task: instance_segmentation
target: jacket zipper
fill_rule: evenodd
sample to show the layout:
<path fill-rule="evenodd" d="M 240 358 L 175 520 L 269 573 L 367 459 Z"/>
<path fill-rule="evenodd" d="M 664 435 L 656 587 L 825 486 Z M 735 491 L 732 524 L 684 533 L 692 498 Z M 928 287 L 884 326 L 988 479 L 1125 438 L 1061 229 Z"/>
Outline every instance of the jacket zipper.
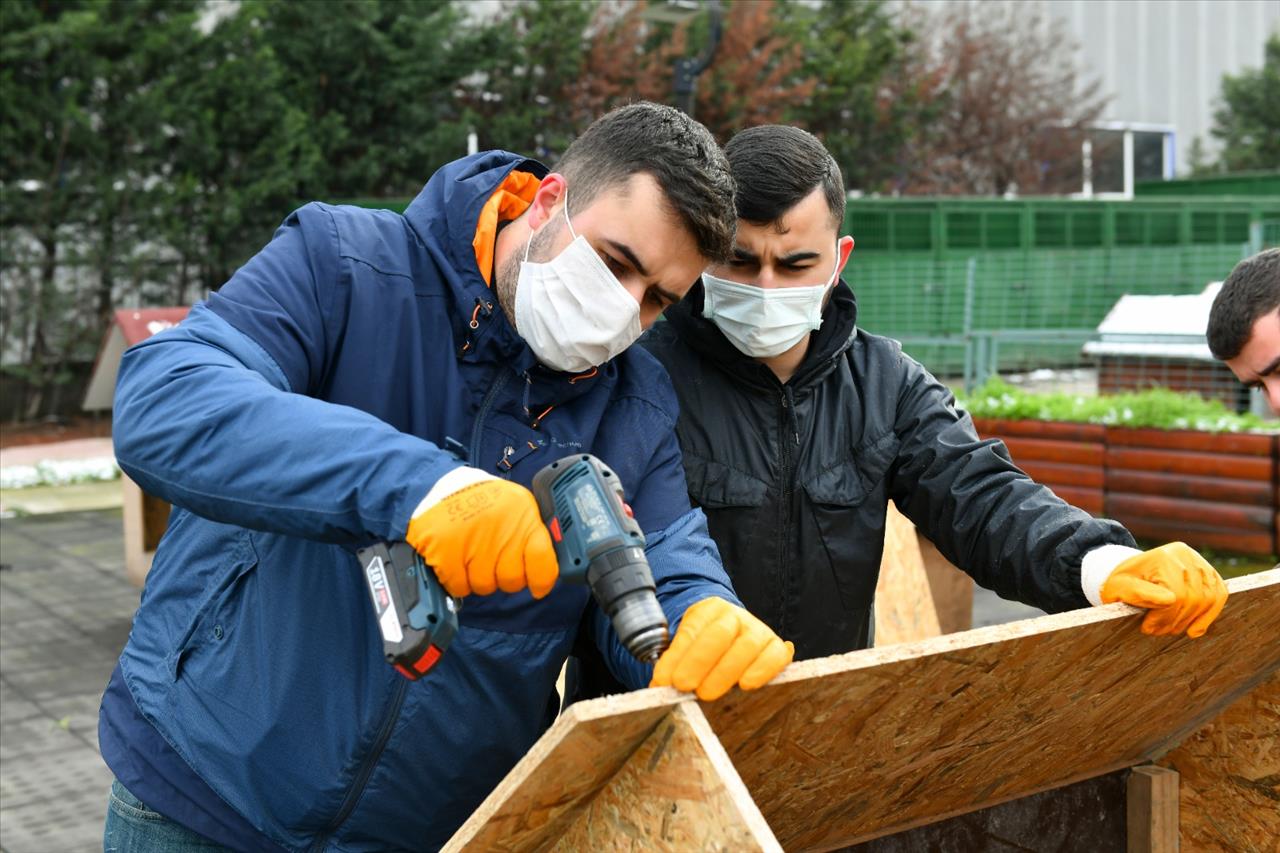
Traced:
<path fill-rule="evenodd" d="M 397 720 L 410 682 L 406 679 L 396 676 L 397 686 L 389 712 L 384 718 L 372 748 L 362 764 L 354 782 L 335 817 L 309 847 L 310 853 L 318 853 L 323 850 L 328 841 L 354 809 L 362 794 L 370 776 L 379 760 Z"/>
<path fill-rule="evenodd" d="M 320 853 L 333 834 L 349 816 L 359 799 L 385 747 L 403 704 L 409 682 L 398 678 L 397 690 L 389 713 L 384 719 L 372 749 L 362 764 L 356 780 L 335 817 L 308 849 L 313 853 Z M 479 443 L 483 420 L 509 378 L 509 373 L 500 369 L 484 398 L 473 425 L 469 464 L 478 468 Z"/>
<path fill-rule="evenodd" d="M 792 445 L 793 438 L 798 444 L 798 426 L 795 418 L 793 393 L 790 386 L 784 385 L 781 390 L 781 415 L 779 427 L 779 441 L 781 452 L 781 471 L 782 493 L 780 503 L 780 531 L 789 531 L 791 527 L 793 485 L 795 461 Z M 787 600 L 787 582 L 790 574 L 791 562 L 790 546 L 791 536 L 782 535 L 782 552 L 780 556 L 778 600 L 781 604 Z M 788 611 L 784 604 L 780 609 L 780 632 L 785 633 L 788 629 L 787 621 Z"/>
<path fill-rule="evenodd" d="M 509 380 L 511 373 L 500 366 L 496 375 L 478 410 L 473 424 L 470 447 L 470 455 L 469 464 L 473 467 L 479 467 L 480 443 L 481 433 L 484 419 L 494 402 L 497 396 Z"/>

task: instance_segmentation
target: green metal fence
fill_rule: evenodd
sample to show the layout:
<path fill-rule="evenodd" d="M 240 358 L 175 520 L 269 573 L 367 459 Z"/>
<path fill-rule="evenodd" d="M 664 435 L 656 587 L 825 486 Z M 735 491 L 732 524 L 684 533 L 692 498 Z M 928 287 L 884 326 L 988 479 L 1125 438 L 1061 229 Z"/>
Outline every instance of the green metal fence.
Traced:
<path fill-rule="evenodd" d="M 858 295 L 861 327 L 902 340 L 908 352 L 942 375 L 1081 364 L 1081 346 L 1117 300 L 1124 294 L 1183 294 L 1200 292 L 1209 282 L 1222 280 L 1239 260 L 1280 237 L 1280 197 L 1251 199 L 1186 199 L 1147 201 L 998 200 L 907 199 L 850 201 L 845 226 L 857 244 L 844 276 Z"/>

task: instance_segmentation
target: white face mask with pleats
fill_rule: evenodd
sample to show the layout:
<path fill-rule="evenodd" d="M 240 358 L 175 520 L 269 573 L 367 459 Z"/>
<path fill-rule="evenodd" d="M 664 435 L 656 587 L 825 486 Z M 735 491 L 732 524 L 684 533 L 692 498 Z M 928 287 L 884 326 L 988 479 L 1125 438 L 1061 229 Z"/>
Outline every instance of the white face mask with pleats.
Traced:
<path fill-rule="evenodd" d="M 641 334 L 639 306 L 584 237 L 576 234 L 568 218 L 567 193 L 563 212 L 574 241 L 548 262 L 530 262 L 528 257 L 532 234 L 519 273 L 515 303 L 515 321 L 518 332 L 529 345 L 541 363 L 556 370 L 577 373 L 599 366 L 625 351 Z"/>
<path fill-rule="evenodd" d="M 769 358 L 779 355 L 797 344 L 809 333 L 820 328 L 823 305 L 826 294 L 837 279 L 839 264 L 839 247 L 837 243 L 835 265 L 826 283 L 812 286 L 764 288 L 757 285 L 734 282 L 703 272 L 704 300 L 703 316 L 711 320 L 737 349 L 747 355 L 758 358 Z"/>

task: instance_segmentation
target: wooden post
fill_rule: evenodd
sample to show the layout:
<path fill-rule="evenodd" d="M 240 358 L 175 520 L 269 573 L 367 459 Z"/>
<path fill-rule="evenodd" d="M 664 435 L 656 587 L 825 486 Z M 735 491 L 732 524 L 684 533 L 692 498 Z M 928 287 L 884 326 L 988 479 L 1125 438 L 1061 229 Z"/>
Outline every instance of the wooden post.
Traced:
<path fill-rule="evenodd" d="M 1127 853 L 1176 853 L 1179 849 L 1179 773 L 1153 764 L 1133 768 L 1128 781 L 1127 798 Z"/>
<path fill-rule="evenodd" d="M 123 504 L 122 508 L 126 574 L 129 580 L 138 587 L 142 586 L 160 540 L 167 527 L 171 504 L 146 493 L 126 475 L 122 474 Z"/>

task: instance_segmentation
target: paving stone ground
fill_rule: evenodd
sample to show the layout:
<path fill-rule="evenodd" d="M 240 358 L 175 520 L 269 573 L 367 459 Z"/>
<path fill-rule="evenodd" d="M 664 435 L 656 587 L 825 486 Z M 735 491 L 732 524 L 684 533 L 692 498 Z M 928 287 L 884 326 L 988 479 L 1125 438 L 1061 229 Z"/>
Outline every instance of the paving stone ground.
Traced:
<path fill-rule="evenodd" d="M 97 745 L 97 712 L 102 691 L 126 638 L 140 593 L 124 577 L 120 510 L 30 516 L 0 520 L 0 850 L 4 853 L 69 853 L 102 849 L 102 829 L 111 774 L 101 760 Z"/>
<path fill-rule="evenodd" d="M 124 578 L 121 511 L 114 509 L 0 519 L 0 853 L 76 853 L 100 850 L 110 773 L 101 760 L 97 745 L 97 718 L 100 696 L 127 637 L 140 592 Z M 1001 600 L 983 590 L 976 591 L 974 627 L 1036 616 L 1041 611 Z"/>

